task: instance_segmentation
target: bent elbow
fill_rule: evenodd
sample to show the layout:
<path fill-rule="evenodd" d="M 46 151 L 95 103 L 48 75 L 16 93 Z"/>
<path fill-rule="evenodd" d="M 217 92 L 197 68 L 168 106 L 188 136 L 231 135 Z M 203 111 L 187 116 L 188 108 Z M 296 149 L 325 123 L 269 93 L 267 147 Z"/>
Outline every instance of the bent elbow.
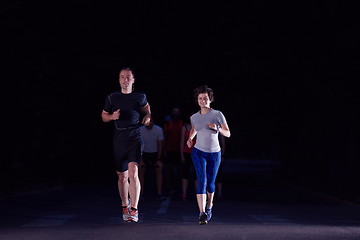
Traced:
<path fill-rule="evenodd" d="M 104 114 L 101 114 L 101 117 L 102 121 L 106 123 L 106 122 L 110 122 L 109 121 Z"/>

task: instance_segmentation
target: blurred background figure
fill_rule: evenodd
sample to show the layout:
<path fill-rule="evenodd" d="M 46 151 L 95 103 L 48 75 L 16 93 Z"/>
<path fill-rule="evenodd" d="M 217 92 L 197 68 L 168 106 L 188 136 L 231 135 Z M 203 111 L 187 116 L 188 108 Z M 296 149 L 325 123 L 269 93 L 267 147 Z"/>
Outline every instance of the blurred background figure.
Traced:
<path fill-rule="evenodd" d="M 166 186 L 166 191 L 170 194 L 175 192 L 178 185 L 180 185 L 180 158 L 181 154 L 180 150 L 181 132 L 184 122 L 182 119 L 181 111 L 179 107 L 173 107 L 171 113 L 171 117 L 164 125 L 165 144 L 164 153 L 165 160 Z"/>
<path fill-rule="evenodd" d="M 189 181 L 191 180 L 195 180 L 195 185 L 194 185 L 196 188 L 196 177 L 194 168 L 193 163 L 191 159 L 191 152 L 193 148 L 193 147 L 189 148 L 186 143 L 188 138 L 189 138 L 189 135 L 191 128 L 190 116 L 184 119 L 184 124 L 181 131 L 181 141 L 180 145 L 181 159 L 181 178 L 182 190 L 181 199 L 186 200 L 188 195 L 188 191 Z M 196 136 L 195 136 L 193 141 L 196 142 Z"/>
<path fill-rule="evenodd" d="M 164 136 L 163 130 L 159 125 L 154 124 L 154 120 L 152 116 L 149 126 L 141 126 L 140 129 L 141 135 L 144 142 L 144 147 L 142 157 L 140 164 L 139 175 L 141 185 L 141 189 L 140 200 L 144 200 L 145 180 L 145 175 L 146 171 L 151 169 L 155 171 L 155 175 L 156 193 L 159 200 L 163 199 L 162 195 L 163 175 L 163 166 L 162 159 Z M 154 178 L 148 178 L 149 180 Z M 148 175 L 152 175 L 151 173 Z"/>

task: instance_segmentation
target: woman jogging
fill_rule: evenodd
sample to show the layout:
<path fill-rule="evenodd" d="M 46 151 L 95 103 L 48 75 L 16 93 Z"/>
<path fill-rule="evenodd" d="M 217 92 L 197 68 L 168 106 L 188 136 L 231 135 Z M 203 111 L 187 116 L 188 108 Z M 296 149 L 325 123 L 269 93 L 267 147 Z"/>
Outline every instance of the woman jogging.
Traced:
<path fill-rule="evenodd" d="M 198 185 L 196 190 L 198 207 L 200 212 L 199 217 L 199 224 L 206 224 L 211 219 L 212 215 L 213 201 L 214 197 L 216 176 L 221 162 L 221 150 L 218 135 L 219 133 L 226 137 L 230 137 L 230 131 L 225 118 L 221 111 L 210 108 L 210 105 L 214 100 L 213 90 L 205 85 L 199 87 L 194 90 L 194 96 L 200 108 L 201 109 L 190 117 L 192 126 L 187 143 L 189 148 L 193 147 L 193 140 L 196 135 L 196 142 L 191 154 L 197 177 Z"/>

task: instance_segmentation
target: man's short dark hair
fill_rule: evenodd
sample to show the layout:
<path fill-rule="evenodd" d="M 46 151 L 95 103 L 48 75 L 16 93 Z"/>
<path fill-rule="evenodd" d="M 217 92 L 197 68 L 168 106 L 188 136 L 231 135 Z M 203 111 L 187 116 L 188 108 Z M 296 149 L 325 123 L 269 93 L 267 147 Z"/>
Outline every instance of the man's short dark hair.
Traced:
<path fill-rule="evenodd" d="M 135 75 L 133 69 L 129 67 L 124 67 L 120 69 L 120 72 L 124 70 L 126 71 L 130 71 L 134 77 Z"/>

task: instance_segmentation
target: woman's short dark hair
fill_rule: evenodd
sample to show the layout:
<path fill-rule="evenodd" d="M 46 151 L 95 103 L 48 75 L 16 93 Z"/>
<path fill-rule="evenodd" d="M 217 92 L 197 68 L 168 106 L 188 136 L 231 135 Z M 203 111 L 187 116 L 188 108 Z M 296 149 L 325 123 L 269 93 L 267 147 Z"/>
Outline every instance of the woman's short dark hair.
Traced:
<path fill-rule="evenodd" d="M 200 94 L 207 93 L 209 97 L 209 100 L 212 102 L 214 102 L 214 97 L 213 90 L 209 87 L 206 85 L 202 85 L 204 86 L 200 86 L 195 89 L 194 92 L 193 96 L 194 96 L 196 103 L 197 101 L 199 93 Z"/>

